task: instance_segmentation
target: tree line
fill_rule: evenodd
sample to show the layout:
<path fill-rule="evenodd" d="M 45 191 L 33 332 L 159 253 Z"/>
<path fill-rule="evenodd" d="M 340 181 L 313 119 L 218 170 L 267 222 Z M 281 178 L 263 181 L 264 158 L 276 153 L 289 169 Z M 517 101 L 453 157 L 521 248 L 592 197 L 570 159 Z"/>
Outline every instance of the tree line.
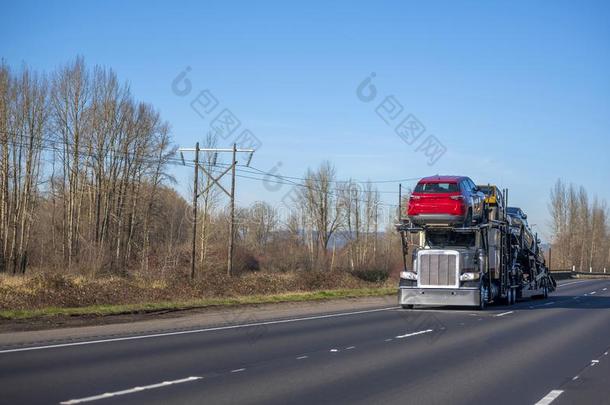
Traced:
<path fill-rule="evenodd" d="M 38 73 L 25 66 L 14 72 L 5 62 L 0 62 L 0 273 L 23 274 L 28 270 L 127 275 L 134 271 L 166 275 L 188 268 L 191 223 L 189 203 L 171 186 L 176 182 L 169 173 L 169 165 L 178 164 L 170 134 L 170 126 L 150 104 L 136 100 L 127 84 L 120 82 L 113 69 L 97 66 L 89 69 L 80 57 L 48 74 Z M 340 181 L 331 163 L 325 162 L 316 168 L 308 170 L 300 181 L 294 182 L 287 213 L 265 202 L 257 202 L 248 207 L 237 207 L 237 268 L 245 271 L 264 269 L 274 271 L 343 269 L 354 272 L 369 270 L 386 271 L 400 267 L 400 245 L 391 226 L 397 216 L 393 208 L 381 202 L 379 192 L 372 182 Z M 601 269 L 610 267 L 610 234 L 606 202 L 589 197 L 586 189 L 558 181 L 551 192 L 549 206 L 552 222 L 552 256 L 554 268 Z M 226 202 L 207 176 L 200 176 L 200 190 L 206 190 L 199 199 L 197 245 L 197 269 L 200 275 L 224 268 L 228 234 Z M 209 153 L 203 156 L 202 163 L 210 173 L 218 169 L 215 156 Z M 217 147 L 217 139 L 209 133 L 204 141 L 206 147 Z"/>
<path fill-rule="evenodd" d="M 578 271 L 601 271 L 610 268 L 610 225 L 608 221 L 608 209 L 606 201 L 595 198 L 591 199 L 586 191 L 582 186 L 578 187 L 572 184 L 567 185 L 559 179 L 551 190 L 549 207 L 553 237 L 552 246 L 552 268 L 569 269 L 574 268 Z"/>
<path fill-rule="evenodd" d="M 167 179 L 166 164 L 173 151 L 169 135 L 169 126 L 151 105 L 135 100 L 126 84 L 121 84 L 113 70 L 97 66 L 89 70 L 81 57 L 47 75 L 39 74 L 26 66 L 14 73 L 4 61 L 0 66 L 0 218 L 0 271 L 22 275 L 30 264 L 71 269 L 82 265 L 94 270 L 104 268 L 118 273 L 136 256 L 142 259 L 143 266 L 156 231 L 151 220 L 159 216 L 159 204 L 162 200 L 162 182 Z"/>
<path fill-rule="evenodd" d="M 87 67 L 83 59 L 79 57 L 48 74 L 40 74 L 26 66 L 14 71 L 3 61 L 0 65 L 0 273 L 25 274 L 27 270 L 126 275 L 133 271 L 166 274 L 185 268 L 189 261 L 190 223 L 188 204 L 172 186 L 176 182 L 169 173 L 169 166 L 178 163 L 168 124 L 153 106 L 135 99 L 128 85 L 120 81 L 113 70 L 102 66 Z M 306 172 L 302 181 L 296 184 L 288 215 L 281 215 L 277 208 L 261 201 L 237 210 L 237 241 L 239 265 L 244 270 L 269 269 L 273 270 L 324 269 L 343 268 L 354 271 L 366 268 L 389 268 L 395 257 L 392 238 L 381 232 L 388 219 L 381 216 L 379 192 L 371 183 L 338 180 L 333 166 L 327 162 Z M 220 268 L 226 255 L 227 226 L 226 203 L 207 177 L 201 176 L 201 190 L 206 190 L 199 200 L 198 271 L 205 272 Z M 208 153 L 202 160 L 211 173 L 215 170 L 215 157 Z M 205 145 L 215 147 L 217 139 L 208 134 Z"/>

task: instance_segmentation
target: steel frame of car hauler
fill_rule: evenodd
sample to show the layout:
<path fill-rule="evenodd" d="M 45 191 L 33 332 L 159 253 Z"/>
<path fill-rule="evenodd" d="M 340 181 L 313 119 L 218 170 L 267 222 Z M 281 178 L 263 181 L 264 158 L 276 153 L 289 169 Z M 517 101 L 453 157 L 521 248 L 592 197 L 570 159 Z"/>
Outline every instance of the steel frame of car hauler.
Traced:
<path fill-rule="evenodd" d="M 504 189 L 503 210 L 498 206 L 487 206 L 483 223 L 466 226 L 447 226 L 431 225 L 415 226 L 408 220 L 403 220 L 395 226 L 401 237 L 404 270 L 401 274 L 399 289 L 399 304 L 405 308 L 411 308 L 415 305 L 442 306 L 446 305 L 467 306 L 475 306 L 482 310 L 488 304 L 500 301 L 511 306 L 518 298 L 538 296 L 546 298 L 549 292 L 554 290 L 556 284 L 549 273 L 539 249 L 536 237 L 533 250 L 524 248 L 523 232 L 516 233 L 511 231 L 506 212 L 508 191 Z M 456 235 L 464 235 L 470 243 L 459 244 L 454 241 L 450 246 L 431 246 L 430 239 L 432 235 L 444 237 L 448 240 Z M 418 235 L 417 248 L 410 254 L 410 240 L 414 234 Z M 412 254 L 411 269 L 407 265 Z"/>

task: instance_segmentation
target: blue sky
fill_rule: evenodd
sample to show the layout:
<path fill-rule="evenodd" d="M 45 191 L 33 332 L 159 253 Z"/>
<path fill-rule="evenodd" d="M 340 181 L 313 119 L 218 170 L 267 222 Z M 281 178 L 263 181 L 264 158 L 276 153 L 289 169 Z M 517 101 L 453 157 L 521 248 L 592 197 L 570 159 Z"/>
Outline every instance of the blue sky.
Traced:
<path fill-rule="evenodd" d="M 121 79 L 128 81 L 135 96 L 156 106 L 172 126 L 175 143 L 191 147 L 209 129 L 210 117 L 202 119 L 189 105 L 201 90 L 209 89 L 223 108 L 227 108 L 263 142 L 251 164 L 266 171 L 282 161 L 278 174 L 298 176 L 325 159 L 333 161 L 341 178 L 383 180 L 418 177 L 437 173 L 470 175 L 478 183 L 495 183 L 511 189 L 511 203 L 522 207 L 543 231 L 548 223 L 547 196 L 556 179 L 583 185 L 593 194 L 610 201 L 610 73 L 610 3 L 601 1 L 445 2 L 311 2 L 290 5 L 285 2 L 41 2 L 15 1 L 4 4 L 0 36 L 0 56 L 17 69 L 23 61 L 35 69 L 49 71 L 82 54 L 89 65 L 100 64 L 114 68 Z M 447 150 L 433 166 L 427 165 L 427 157 L 414 145 L 408 145 L 374 112 L 378 104 L 391 94 L 404 108 L 403 116 L 411 113 L 427 128 L 420 141 L 432 133 Z M 239 178 L 238 201 L 243 204 L 262 199 L 277 203 L 288 190 L 288 185 L 273 193 L 256 181 Z M 356 87 L 373 71 L 378 97 L 368 104 L 356 97 Z M 192 92 L 182 98 L 172 92 L 172 81 L 188 66 Z M 174 169 L 181 188 L 187 190 L 191 174 L 183 169 Z M 396 184 L 384 183 L 379 186 L 382 191 L 396 191 Z M 383 193 L 386 202 L 395 202 L 394 194 Z"/>

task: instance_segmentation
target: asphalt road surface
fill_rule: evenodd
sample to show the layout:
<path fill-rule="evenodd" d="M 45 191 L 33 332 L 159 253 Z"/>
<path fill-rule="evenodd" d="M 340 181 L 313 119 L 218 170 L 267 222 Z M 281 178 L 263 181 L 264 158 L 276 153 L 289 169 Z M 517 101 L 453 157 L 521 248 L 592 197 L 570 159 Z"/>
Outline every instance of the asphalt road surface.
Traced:
<path fill-rule="evenodd" d="M 266 403 L 401 403 L 588 404 L 610 403 L 610 280 L 567 280 L 546 300 L 524 300 L 511 307 L 493 306 L 481 312 L 466 308 L 445 308 L 405 310 L 397 308 L 392 298 L 381 308 L 282 319 L 186 331 L 153 331 L 135 336 L 118 336 L 0 347 L 0 403 L 20 404 L 33 403 L 147 403 Z"/>

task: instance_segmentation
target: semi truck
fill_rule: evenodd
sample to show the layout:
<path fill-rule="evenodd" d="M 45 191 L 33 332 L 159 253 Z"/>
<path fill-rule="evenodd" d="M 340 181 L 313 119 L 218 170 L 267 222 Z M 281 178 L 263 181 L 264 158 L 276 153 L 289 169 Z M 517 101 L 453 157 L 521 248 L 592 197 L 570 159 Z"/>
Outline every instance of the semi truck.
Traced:
<path fill-rule="evenodd" d="M 408 215 L 404 217 L 402 209 L 396 229 L 400 233 L 404 268 L 400 275 L 398 295 L 399 304 L 407 310 L 417 305 L 436 306 L 471 306 L 483 310 L 488 304 L 501 303 L 512 306 L 520 298 L 533 297 L 545 298 L 557 287 L 547 267 L 540 246 L 540 240 L 535 236 L 533 243 L 525 243 L 527 232 L 523 223 L 517 226 L 508 213 L 508 190 L 501 191 L 495 186 L 475 186 L 474 192 L 484 191 L 485 196 L 483 220 L 469 221 L 464 223 L 414 222 Z"/>

